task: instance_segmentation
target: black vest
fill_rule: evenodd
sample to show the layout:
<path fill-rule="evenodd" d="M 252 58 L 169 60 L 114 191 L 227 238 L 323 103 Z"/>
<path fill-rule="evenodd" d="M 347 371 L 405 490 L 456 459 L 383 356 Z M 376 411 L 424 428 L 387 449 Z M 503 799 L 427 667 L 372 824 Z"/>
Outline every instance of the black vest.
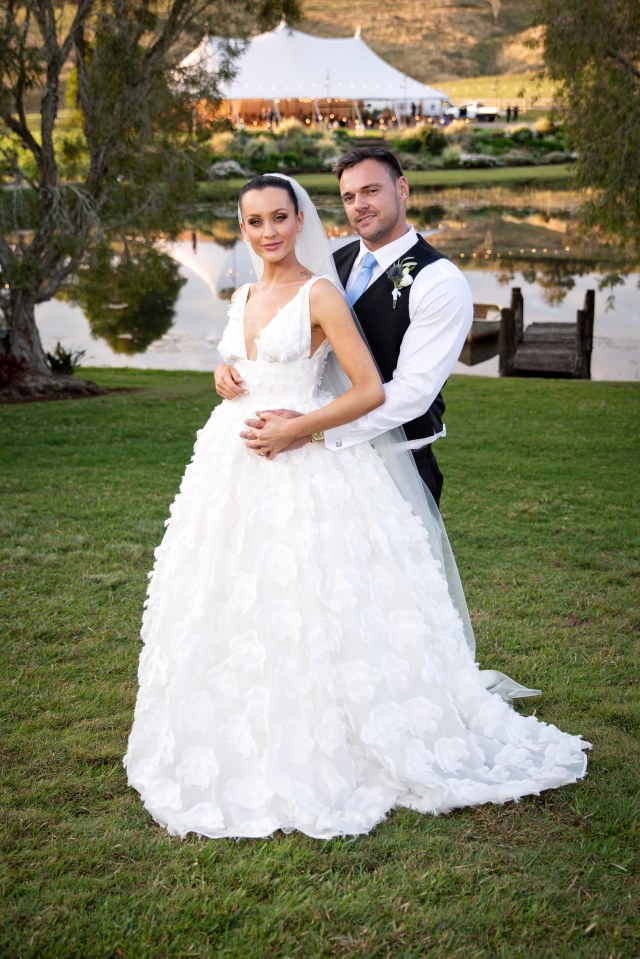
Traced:
<path fill-rule="evenodd" d="M 404 288 L 393 309 L 393 285 L 384 271 L 356 302 L 353 308 L 359 320 L 384 382 L 390 381 L 396 368 L 403 338 L 409 326 L 409 288 Z M 442 431 L 445 404 L 439 393 L 426 413 L 403 425 L 408 440 L 426 438 Z M 412 273 L 413 278 L 425 267 L 445 257 L 418 235 L 417 242 L 399 258 L 410 257 L 418 263 Z M 334 258 L 341 283 L 345 286 L 360 249 L 360 241 L 355 241 L 344 246 L 334 253 Z"/>

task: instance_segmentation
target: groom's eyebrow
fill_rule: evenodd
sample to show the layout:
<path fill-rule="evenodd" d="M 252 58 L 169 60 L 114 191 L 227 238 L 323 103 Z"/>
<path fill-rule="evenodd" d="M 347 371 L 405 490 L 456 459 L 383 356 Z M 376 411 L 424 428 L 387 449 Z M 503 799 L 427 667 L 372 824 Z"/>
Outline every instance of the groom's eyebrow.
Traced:
<path fill-rule="evenodd" d="M 343 199 L 354 195 L 354 193 L 361 192 L 373 188 L 378 188 L 382 185 L 378 182 L 374 182 L 363 185 L 356 190 L 352 190 L 346 191 L 341 194 L 341 198 Z"/>

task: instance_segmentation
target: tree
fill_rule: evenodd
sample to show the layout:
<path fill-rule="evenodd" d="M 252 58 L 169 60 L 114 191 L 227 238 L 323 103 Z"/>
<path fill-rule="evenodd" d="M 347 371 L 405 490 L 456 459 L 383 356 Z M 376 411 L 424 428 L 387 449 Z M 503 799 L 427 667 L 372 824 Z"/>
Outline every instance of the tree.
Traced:
<path fill-rule="evenodd" d="M 63 0 L 4 0 L 0 9 L 0 172 L 10 173 L 13 182 L 0 193 L 0 308 L 11 334 L 11 353 L 27 364 L 29 385 L 45 391 L 52 380 L 35 321 L 35 305 L 53 297 L 65 280 L 80 266 L 94 240 L 103 241 L 106 229 L 127 221 L 146 233 L 163 227 L 193 195 L 196 146 L 207 130 L 192 130 L 193 105 L 199 100 L 219 101 L 219 82 L 232 74 L 233 60 L 240 48 L 227 42 L 219 73 L 213 76 L 196 64 L 186 70 L 178 66 L 184 54 L 194 48 L 206 33 L 237 37 L 274 24 L 281 15 L 293 20 L 297 15 L 296 0 Z M 58 106 L 71 70 L 81 124 L 81 144 L 61 132 Z M 82 177 L 64 182 L 60 165 L 71 157 Z M 29 108 L 40 111 L 37 126 L 30 121 Z"/>
<path fill-rule="evenodd" d="M 549 75 L 560 84 L 561 107 L 572 144 L 577 153 L 577 174 L 579 185 L 585 190 L 584 219 L 587 224 L 613 236 L 625 247 L 640 255 L 640 3 L 636 0 L 540 0 L 540 16 L 546 25 L 545 62 Z"/>

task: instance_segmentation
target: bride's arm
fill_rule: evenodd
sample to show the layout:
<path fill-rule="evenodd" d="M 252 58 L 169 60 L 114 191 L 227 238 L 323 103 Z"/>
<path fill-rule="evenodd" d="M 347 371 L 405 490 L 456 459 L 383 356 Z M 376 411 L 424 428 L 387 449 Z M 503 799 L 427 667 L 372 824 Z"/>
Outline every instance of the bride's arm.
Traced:
<path fill-rule="evenodd" d="M 349 423 L 384 403 L 385 394 L 379 374 L 368 349 L 354 323 L 349 309 L 342 295 L 329 280 L 320 279 L 310 289 L 310 302 L 312 326 L 321 328 L 332 347 L 337 358 L 352 384 L 351 388 L 335 400 L 318 410 L 289 419 L 285 419 L 268 412 L 261 414 L 266 423 L 259 433 L 260 447 L 273 456 L 297 441 L 307 437 L 312 433 Z"/>

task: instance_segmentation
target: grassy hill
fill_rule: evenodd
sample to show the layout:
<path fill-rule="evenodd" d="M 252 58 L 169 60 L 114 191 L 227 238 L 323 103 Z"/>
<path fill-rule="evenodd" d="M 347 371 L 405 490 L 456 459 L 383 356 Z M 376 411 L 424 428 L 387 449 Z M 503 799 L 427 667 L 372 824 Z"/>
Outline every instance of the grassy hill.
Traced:
<path fill-rule="evenodd" d="M 375 0 L 352 0 L 347 5 L 338 0 L 302 0 L 302 18 L 297 28 L 321 36 L 349 36 L 360 24 L 362 37 L 381 56 L 396 67 L 427 83 L 451 79 L 518 72 L 539 68 L 541 61 L 541 50 L 528 44 L 542 36 L 542 28 L 533 27 L 533 5 L 527 0 L 510 0 L 502 4 L 497 0 L 407 0 L 399 5 L 384 6 Z"/>

